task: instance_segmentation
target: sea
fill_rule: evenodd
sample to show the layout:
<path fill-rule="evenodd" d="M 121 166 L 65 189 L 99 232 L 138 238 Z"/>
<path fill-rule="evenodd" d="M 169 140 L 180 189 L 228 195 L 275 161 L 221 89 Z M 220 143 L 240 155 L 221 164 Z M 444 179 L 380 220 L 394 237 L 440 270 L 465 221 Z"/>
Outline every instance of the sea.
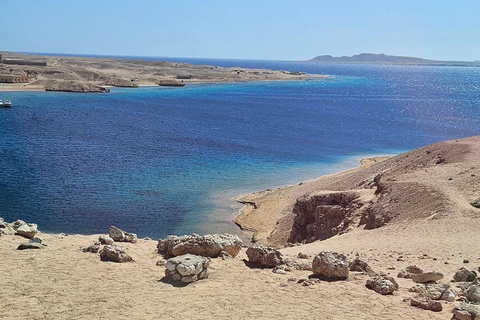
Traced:
<path fill-rule="evenodd" d="M 232 221 L 241 206 L 234 200 L 242 194 L 294 184 L 357 166 L 362 157 L 397 154 L 439 141 L 466 137 L 480 134 L 480 68 L 462 67 L 349 65 L 318 64 L 301 62 L 209 59 L 128 57 L 227 67 L 260 68 L 295 71 L 326 75 L 332 77 L 295 81 L 201 84 L 188 85 L 182 88 L 149 87 L 139 88 L 113 88 L 109 94 L 84 94 L 49 92 L 0 92 L 0 99 L 11 99 L 14 105 L 11 109 L 0 109 L 0 216 L 9 222 L 19 219 L 38 224 L 41 231 L 74 234 L 107 233 L 110 225 L 156 239 L 172 234 L 240 232 Z"/>

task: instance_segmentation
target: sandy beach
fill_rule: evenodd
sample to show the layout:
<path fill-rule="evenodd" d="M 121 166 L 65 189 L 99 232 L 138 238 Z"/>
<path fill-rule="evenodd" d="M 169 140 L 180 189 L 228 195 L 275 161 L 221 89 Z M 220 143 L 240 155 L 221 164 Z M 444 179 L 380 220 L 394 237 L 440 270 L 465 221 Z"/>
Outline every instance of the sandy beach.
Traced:
<path fill-rule="evenodd" d="M 272 269 L 255 267 L 248 263 L 244 247 L 236 258 L 228 260 L 212 259 L 209 278 L 186 286 L 176 286 L 164 280 L 164 267 L 155 264 L 164 257 L 157 253 L 155 240 L 140 240 L 136 243 L 121 243 L 136 262 L 126 263 L 101 262 L 97 254 L 82 252 L 81 248 L 89 245 L 98 239 L 98 235 L 37 234 L 47 246 L 41 250 L 16 250 L 17 246 L 26 241 L 22 236 L 0 236 L 0 250 L 3 261 L 0 265 L 1 300 L 3 308 L 0 312 L 1 319 L 141 319 L 204 319 L 208 318 L 231 319 L 450 319 L 453 306 L 459 303 L 442 301 L 444 311 L 434 312 L 411 307 L 408 300 L 416 294 L 407 290 L 415 284 L 409 279 L 397 278 L 396 273 L 410 265 L 415 265 L 425 270 L 442 272 L 445 276 L 442 283 L 449 283 L 458 268 L 476 269 L 480 263 L 478 253 L 480 238 L 477 227 L 480 210 L 469 203 L 474 197 L 478 197 L 480 168 L 480 135 L 467 139 L 440 143 L 387 159 L 371 159 L 363 161 L 363 167 L 294 186 L 243 197 L 257 206 L 256 210 L 243 210 L 239 218 L 242 223 L 249 223 L 259 231 L 257 241 L 280 245 L 279 239 L 285 239 L 285 226 L 281 221 L 295 203 L 295 196 L 319 191 L 327 187 L 331 190 L 342 190 L 358 180 L 382 170 L 388 194 L 396 195 L 387 181 L 403 186 L 402 192 L 408 192 L 408 183 L 417 183 L 438 189 L 428 191 L 429 195 L 416 185 L 417 195 L 406 194 L 412 202 L 400 199 L 401 207 L 389 200 L 383 210 L 397 213 L 389 222 L 380 227 L 368 230 L 359 225 L 325 240 L 280 249 L 284 256 L 295 260 L 299 253 L 311 255 L 309 259 L 322 250 L 342 252 L 351 259 L 358 255 L 376 272 L 383 272 L 395 277 L 400 287 L 393 295 L 382 296 L 364 287 L 369 275 L 352 271 L 346 281 L 322 281 L 306 286 L 298 282 L 311 276 L 311 271 L 296 270 L 281 274 L 272 273 Z M 433 214 L 427 210 L 425 201 L 436 208 L 439 203 L 445 209 Z M 440 193 L 441 197 L 431 199 L 432 193 Z M 459 291 L 458 284 L 452 283 L 452 288 Z M 416 214 L 420 205 L 423 215 Z"/>

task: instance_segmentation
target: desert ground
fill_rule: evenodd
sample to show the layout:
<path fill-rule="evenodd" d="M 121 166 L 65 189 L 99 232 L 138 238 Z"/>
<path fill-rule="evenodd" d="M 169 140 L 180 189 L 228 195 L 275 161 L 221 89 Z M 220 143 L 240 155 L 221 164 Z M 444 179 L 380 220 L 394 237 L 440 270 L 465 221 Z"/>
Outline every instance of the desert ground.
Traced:
<path fill-rule="evenodd" d="M 415 285 L 411 279 L 397 278 L 397 272 L 413 264 L 425 270 L 442 272 L 445 276 L 441 282 L 448 283 L 460 267 L 478 271 L 480 234 L 478 230 L 480 209 L 473 205 L 480 194 L 480 136 L 440 143 L 391 158 L 365 161 L 363 167 L 301 184 L 242 197 L 250 202 L 240 216 L 241 222 L 258 231 L 255 241 L 280 247 L 284 256 L 295 260 L 299 253 L 308 254 L 310 260 L 321 251 L 335 251 L 345 254 L 351 259 L 358 255 L 376 272 L 383 272 L 394 277 L 400 288 L 391 295 L 381 295 L 364 287 L 369 275 L 352 271 L 346 281 L 317 281 L 308 286 L 298 282 L 313 276 L 311 271 L 295 270 L 282 274 L 248 263 L 244 247 L 236 258 L 227 260 L 212 258 L 209 278 L 184 286 L 164 280 L 164 267 L 156 264 L 164 258 L 156 250 L 157 241 L 148 239 L 122 245 L 136 262 L 120 263 L 100 261 L 99 254 L 82 252 L 82 247 L 91 245 L 100 235 L 37 234 L 47 246 L 40 250 L 17 250 L 17 246 L 27 240 L 19 235 L 4 235 L 0 237 L 0 283 L 1 319 L 299 319 L 452 319 L 451 309 L 459 302 L 442 301 L 443 311 L 434 312 L 412 307 L 408 300 L 416 295 L 407 290 Z M 382 191 L 359 196 L 357 205 L 350 212 L 350 224 L 344 227 L 345 221 L 335 225 L 336 234 L 322 240 L 309 239 L 285 247 L 292 232 L 296 214 L 291 213 L 298 199 L 307 199 L 305 195 L 350 190 L 353 185 L 357 189 L 373 189 Z M 354 217 L 366 208 L 375 213 L 373 220 L 384 222 L 369 229 Z M 460 291 L 457 283 L 451 283 L 452 289 Z"/>
<path fill-rule="evenodd" d="M 216 66 L 204 66 L 173 62 L 140 60 L 117 58 L 103 58 L 83 57 L 30 55 L 11 52 L 0 52 L 4 59 L 22 59 L 35 62 L 46 62 L 47 66 L 18 65 L 14 64 L 0 64 L 0 74 L 6 74 L 27 75 L 30 79 L 30 83 L 0 83 L 0 91 L 43 91 L 106 92 L 111 87 L 168 86 L 182 86 L 187 84 L 221 82 L 235 82 L 285 80 L 301 80 L 314 77 L 321 77 L 293 71 L 281 71 L 262 69 L 230 68 L 224 68 Z"/>

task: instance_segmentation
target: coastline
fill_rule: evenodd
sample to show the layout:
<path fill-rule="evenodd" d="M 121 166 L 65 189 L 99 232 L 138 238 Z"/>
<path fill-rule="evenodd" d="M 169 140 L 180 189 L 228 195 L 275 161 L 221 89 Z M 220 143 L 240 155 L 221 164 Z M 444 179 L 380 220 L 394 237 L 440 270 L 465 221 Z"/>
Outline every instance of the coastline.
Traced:
<path fill-rule="evenodd" d="M 285 216 L 287 210 L 291 210 L 294 201 L 301 196 L 313 192 L 317 184 L 324 179 L 333 179 L 365 169 L 375 164 L 387 160 L 393 156 L 379 156 L 359 158 L 359 166 L 333 173 L 324 175 L 295 184 L 291 185 L 287 185 L 273 189 L 267 189 L 238 196 L 235 201 L 243 205 L 238 212 L 233 221 L 239 228 L 246 238 L 255 243 L 258 242 L 262 243 L 266 242 L 268 237 L 274 233 L 278 222 L 281 218 Z M 267 211 L 263 208 L 261 213 L 257 210 L 259 206 L 268 207 Z"/>
<path fill-rule="evenodd" d="M 21 75 L 29 77 L 29 83 L 0 84 L 0 92 L 15 91 L 43 91 L 41 90 L 68 92 L 109 92 L 108 87 L 119 87 L 136 88 L 146 86 L 157 86 L 180 87 L 190 84 L 205 83 L 227 83 L 261 81 L 301 81 L 306 79 L 323 78 L 331 78 L 326 75 L 312 75 L 302 72 L 265 69 L 254 69 L 239 67 L 231 67 L 227 68 L 207 65 L 196 65 L 163 61 L 143 60 L 116 58 L 73 57 L 32 55 L 0 51 L 6 59 L 16 59 L 33 63 L 40 62 L 47 65 L 0 64 L 0 74 Z"/>

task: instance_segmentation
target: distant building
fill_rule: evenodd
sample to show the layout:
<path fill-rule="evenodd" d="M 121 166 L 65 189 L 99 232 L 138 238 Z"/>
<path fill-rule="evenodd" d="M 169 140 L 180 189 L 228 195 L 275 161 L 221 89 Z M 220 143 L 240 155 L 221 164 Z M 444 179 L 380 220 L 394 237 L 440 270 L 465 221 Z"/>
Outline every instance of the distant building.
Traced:
<path fill-rule="evenodd" d="M 24 75 L 20 75 L 4 74 L 0 74 L 0 83 L 28 83 L 29 81 L 29 80 L 28 76 Z"/>
<path fill-rule="evenodd" d="M 11 59 L 7 58 L 3 59 L 2 55 L 0 53 L 0 64 L 20 65 L 42 66 L 47 66 L 47 63 L 44 61 L 34 61 L 22 59 Z"/>

